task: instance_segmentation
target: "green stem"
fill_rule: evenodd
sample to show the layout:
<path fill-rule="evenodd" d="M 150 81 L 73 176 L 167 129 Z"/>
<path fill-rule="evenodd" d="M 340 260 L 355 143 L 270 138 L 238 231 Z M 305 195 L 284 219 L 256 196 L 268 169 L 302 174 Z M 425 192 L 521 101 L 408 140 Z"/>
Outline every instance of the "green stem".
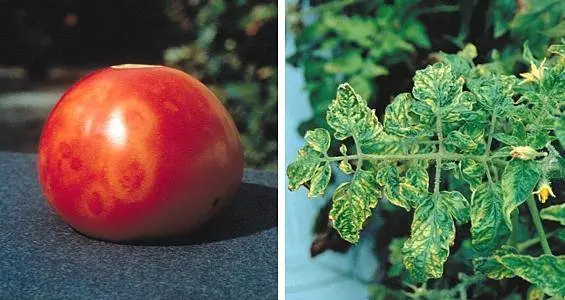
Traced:
<path fill-rule="evenodd" d="M 362 160 L 363 154 L 361 150 L 360 146 L 356 137 L 354 135 L 353 137 L 354 143 L 356 147 L 356 154 L 357 154 L 359 158 L 357 161 L 357 163 L 356 170 L 360 170 L 362 166 L 363 162 L 363 158 Z"/>
<path fill-rule="evenodd" d="M 496 124 L 497 118 L 496 119 L 497 113 L 497 111 L 495 110 L 492 115 L 491 119 L 489 132 L 488 135 L 488 139 L 485 152 L 485 156 L 487 156 L 490 154 L 492 142 Z"/>
<path fill-rule="evenodd" d="M 533 197 L 529 196 L 531 197 L 528 197 L 527 202 L 531 217 L 538 234 L 541 243 L 542 249 L 544 254 L 551 255 L 552 255 L 551 250 L 549 246 L 545 232 L 542 225 L 537 206 Z"/>
<path fill-rule="evenodd" d="M 438 6 L 427 8 L 420 9 L 417 13 L 417 15 L 419 15 L 430 14 L 435 13 L 454 12 L 459 11 L 459 5 L 438 5 Z"/>
<path fill-rule="evenodd" d="M 520 254 L 521 251 L 522 252 L 528 248 L 540 242 L 540 238 L 539 237 L 535 237 L 531 239 L 529 239 L 527 240 L 516 244 L 516 248 Z M 546 238 L 550 238 L 556 234 L 556 231 L 555 231 L 548 233 L 546 236 Z"/>
<path fill-rule="evenodd" d="M 438 140 L 438 150 L 436 160 L 435 172 L 434 189 L 434 194 L 437 196 L 441 192 L 439 191 L 441 178 L 442 160 L 446 154 L 445 152 L 443 142 L 443 133 L 441 115 L 441 109 L 439 105 L 436 111 L 436 128 Z"/>
<path fill-rule="evenodd" d="M 511 220 L 513 231 L 512 229 L 509 241 L 509 242 L 511 246 L 517 246 L 517 238 L 516 236 L 517 230 L 519 223 L 519 215 L 518 210 L 515 210 L 511 215 Z"/>

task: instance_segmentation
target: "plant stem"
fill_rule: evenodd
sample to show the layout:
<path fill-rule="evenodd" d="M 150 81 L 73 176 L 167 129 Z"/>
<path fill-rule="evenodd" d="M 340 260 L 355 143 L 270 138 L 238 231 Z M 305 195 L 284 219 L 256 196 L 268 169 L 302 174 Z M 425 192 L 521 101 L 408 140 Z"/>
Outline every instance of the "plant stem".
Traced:
<path fill-rule="evenodd" d="M 545 232 L 542 225 L 537 206 L 533 197 L 531 196 L 527 198 L 527 202 L 531 217 L 538 234 L 541 243 L 542 249 L 544 254 L 551 255 L 552 255 L 551 250 L 549 246 Z"/>
<path fill-rule="evenodd" d="M 511 220 L 513 231 L 512 229 L 509 241 L 509 242 L 511 246 L 516 246 L 517 244 L 517 240 L 516 235 L 517 229 L 519 222 L 519 215 L 518 210 L 515 210 L 511 215 Z"/>
<path fill-rule="evenodd" d="M 438 5 L 438 6 L 427 8 L 420 9 L 417 13 L 417 15 L 431 14 L 434 13 L 453 12 L 459 11 L 459 5 Z"/>
<path fill-rule="evenodd" d="M 362 160 L 363 154 L 361 150 L 360 146 L 356 137 L 354 135 L 353 137 L 354 143 L 356 147 L 356 154 L 357 154 L 359 158 L 357 162 L 356 170 L 360 170 L 362 166 L 363 162 L 363 158 Z"/>
<path fill-rule="evenodd" d="M 526 249 L 540 242 L 540 238 L 539 237 L 535 237 L 531 239 L 529 239 L 520 243 L 516 244 L 516 249 L 519 251 L 517 252 L 522 252 Z M 547 234 L 546 238 L 550 238 L 556 234 L 558 232 L 554 231 Z"/>
<path fill-rule="evenodd" d="M 437 196 L 440 192 L 439 190 L 440 186 L 441 174 L 442 164 L 442 160 L 445 154 L 443 142 L 443 134 L 441 114 L 441 109 L 439 104 L 436 111 L 436 128 L 438 140 L 438 150 L 436 160 L 435 172 L 434 189 L 434 194 Z"/>

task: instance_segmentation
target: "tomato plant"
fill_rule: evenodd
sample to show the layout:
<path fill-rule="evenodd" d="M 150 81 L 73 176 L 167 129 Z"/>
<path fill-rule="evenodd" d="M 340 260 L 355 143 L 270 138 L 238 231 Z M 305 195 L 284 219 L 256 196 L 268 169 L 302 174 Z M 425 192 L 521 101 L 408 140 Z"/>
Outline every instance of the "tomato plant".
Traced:
<path fill-rule="evenodd" d="M 211 91 L 190 75 L 168 67 L 143 65 L 120 65 L 99 70 L 87 75 L 67 91 L 52 110 L 42 131 L 38 154 L 39 181 L 49 204 L 74 229 L 89 236 L 118 241 L 166 236 L 185 233 L 201 225 L 232 198 L 239 186 L 243 169 L 243 155 L 238 132 L 230 115 Z"/>
<path fill-rule="evenodd" d="M 332 174 L 332 163 L 339 163 L 337 168 L 351 177 L 333 191 L 329 221 L 343 239 L 351 243 L 358 243 L 362 229 L 376 210 L 384 205 L 387 209 L 413 213 L 409 235 L 394 236 L 389 247 L 387 280 L 374 286 L 374 298 L 444 299 L 493 296 L 492 290 L 507 291 L 495 297 L 510 296 L 516 291 L 505 280 L 519 278 L 532 284 L 529 293 L 565 297 L 565 258 L 562 254 L 565 232 L 555 221 L 565 224 L 565 205 L 552 203 L 556 194 L 551 187 L 565 179 L 565 162 L 561 154 L 565 143 L 565 46 L 563 42 L 546 49 L 551 56 L 541 60 L 535 59 L 526 42 L 522 56 L 531 63 L 530 70 L 517 76 L 504 74 L 495 61 L 476 65 L 477 48 L 470 44 L 457 54 L 440 53 L 433 64 L 415 73 L 412 92 L 400 94 L 386 107 L 382 124 L 364 99 L 348 84 L 341 84 L 326 113 L 326 121 L 342 154 L 334 155 L 328 152 L 332 145 L 332 136 L 326 128 L 309 129 L 305 135 L 306 146 L 299 150 L 296 160 L 287 167 L 289 190 L 296 190 L 302 185 L 308 187 L 308 197 L 324 196 Z M 457 267 L 454 280 L 448 278 L 454 274 L 448 267 Z M 399 285 L 408 289 L 398 293 Z M 459 239 L 455 250 L 456 234 Z"/>

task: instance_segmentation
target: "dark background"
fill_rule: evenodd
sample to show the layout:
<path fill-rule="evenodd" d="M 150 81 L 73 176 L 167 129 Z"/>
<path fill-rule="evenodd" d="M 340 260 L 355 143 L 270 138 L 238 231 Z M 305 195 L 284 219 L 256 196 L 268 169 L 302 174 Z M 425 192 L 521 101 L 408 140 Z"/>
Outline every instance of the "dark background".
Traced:
<path fill-rule="evenodd" d="M 174 0 L 160 1 L 123 0 L 79 1 L 64 0 L 50 1 L 0 1 L 0 150 L 31 152 L 37 151 L 37 142 L 44 119 L 60 94 L 81 76 L 99 67 L 125 63 L 164 64 L 181 69 L 198 78 L 212 89 L 228 108 L 236 122 L 246 149 L 246 159 L 248 167 L 276 169 L 276 68 L 277 46 L 275 1 Z"/>

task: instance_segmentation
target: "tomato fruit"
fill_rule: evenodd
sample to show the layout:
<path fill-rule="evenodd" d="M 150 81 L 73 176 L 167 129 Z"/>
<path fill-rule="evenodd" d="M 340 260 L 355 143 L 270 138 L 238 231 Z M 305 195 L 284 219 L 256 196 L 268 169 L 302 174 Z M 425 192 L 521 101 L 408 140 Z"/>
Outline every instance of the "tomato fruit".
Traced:
<path fill-rule="evenodd" d="M 42 131 L 38 153 L 38 171 L 40 184 L 48 202 L 58 215 L 74 229 L 88 236 L 106 240 L 121 241 L 164 237 L 186 233 L 198 227 L 229 202 L 239 187 L 243 170 L 243 151 L 237 129 L 231 116 L 212 92 L 198 80 L 181 71 L 162 66 L 138 65 L 120 65 L 95 71 L 81 79 L 65 93 L 50 113 Z"/>

